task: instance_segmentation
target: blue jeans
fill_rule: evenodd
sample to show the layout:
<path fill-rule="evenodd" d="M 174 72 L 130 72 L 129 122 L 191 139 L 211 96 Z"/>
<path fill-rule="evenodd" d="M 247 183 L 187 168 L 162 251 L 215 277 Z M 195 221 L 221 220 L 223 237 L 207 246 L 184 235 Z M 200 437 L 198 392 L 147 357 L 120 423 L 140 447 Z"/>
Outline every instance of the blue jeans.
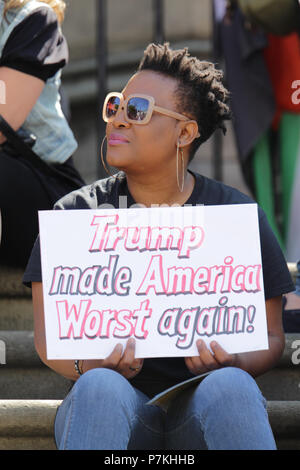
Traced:
<path fill-rule="evenodd" d="M 149 398 L 132 387 L 128 380 L 113 370 L 99 368 L 88 371 L 80 377 L 58 410 L 55 423 L 55 436 L 58 449 L 73 449 L 114 450 L 137 449 L 149 450 L 158 449 L 190 450 L 203 449 L 241 450 L 276 449 L 274 438 L 269 423 L 265 405 L 265 400 L 252 377 L 242 370 L 235 368 L 222 368 L 211 373 L 199 385 L 184 392 L 175 401 L 166 413 L 156 406 L 145 405 Z"/>

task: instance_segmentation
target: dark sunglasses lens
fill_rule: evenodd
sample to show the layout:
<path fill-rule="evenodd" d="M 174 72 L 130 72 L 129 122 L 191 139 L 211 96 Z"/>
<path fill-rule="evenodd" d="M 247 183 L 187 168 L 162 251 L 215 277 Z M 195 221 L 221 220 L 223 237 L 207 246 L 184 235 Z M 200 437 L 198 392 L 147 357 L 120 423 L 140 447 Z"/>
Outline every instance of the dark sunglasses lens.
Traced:
<path fill-rule="evenodd" d="M 116 97 L 117 96 L 112 96 L 108 101 L 106 107 L 106 114 L 107 118 L 109 118 L 116 115 L 117 112 L 120 104 L 120 98 Z"/>
<path fill-rule="evenodd" d="M 149 106 L 149 102 L 147 99 L 138 97 L 133 97 L 135 98 L 131 98 L 128 102 L 127 109 L 127 114 L 129 119 L 136 121 L 143 121 L 145 118 L 147 114 Z"/>

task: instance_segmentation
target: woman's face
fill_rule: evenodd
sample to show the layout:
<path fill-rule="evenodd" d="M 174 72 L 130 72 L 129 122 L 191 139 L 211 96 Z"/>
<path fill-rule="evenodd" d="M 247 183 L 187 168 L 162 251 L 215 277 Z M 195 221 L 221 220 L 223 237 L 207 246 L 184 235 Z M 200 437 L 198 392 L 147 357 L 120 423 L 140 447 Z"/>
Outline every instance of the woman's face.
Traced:
<path fill-rule="evenodd" d="M 125 118 L 124 111 L 120 109 L 117 114 L 113 122 L 108 123 L 106 131 L 107 139 L 107 152 L 106 157 L 108 164 L 119 169 L 132 174 L 149 174 L 155 172 L 169 171 L 174 169 L 176 154 L 176 145 L 178 138 L 180 121 L 170 117 L 154 112 L 148 124 L 143 125 L 128 123 Z M 124 98 L 132 94 L 138 93 L 152 96 L 155 100 L 155 105 L 163 107 L 170 110 L 180 112 L 176 107 L 175 100 L 175 93 L 177 82 L 173 79 L 152 71 L 141 71 L 132 77 L 122 92 Z"/>

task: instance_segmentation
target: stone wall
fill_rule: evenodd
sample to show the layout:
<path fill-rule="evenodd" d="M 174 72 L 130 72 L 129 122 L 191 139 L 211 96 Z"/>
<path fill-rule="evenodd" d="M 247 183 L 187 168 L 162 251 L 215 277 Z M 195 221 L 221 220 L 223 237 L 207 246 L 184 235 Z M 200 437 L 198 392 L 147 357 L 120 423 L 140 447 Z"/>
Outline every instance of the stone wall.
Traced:
<path fill-rule="evenodd" d="M 96 40 L 97 15 L 96 0 L 69 0 L 63 30 L 69 44 L 70 54 L 70 61 L 63 74 L 63 90 L 71 108 L 71 126 L 78 141 L 79 147 L 75 154 L 75 161 L 86 181 L 90 182 L 104 175 L 100 162 L 99 150 L 102 133 L 99 128 L 100 110 L 98 104 Z M 147 44 L 153 40 L 153 0 L 107 0 L 107 15 L 106 22 L 108 38 L 108 90 L 120 90 L 134 71 Z M 188 46 L 192 54 L 204 59 L 211 59 L 212 47 L 212 21 L 211 0 L 165 0 L 164 16 L 165 38 L 174 47 Z M 248 193 L 244 184 L 237 159 L 235 143 L 230 124 L 228 135 L 223 141 L 223 179 L 226 183 L 231 184 Z M 208 176 L 214 176 L 213 157 L 215 142 L 211 139 L 197 151 L 192 167 L 196 170 Z"/>
<path fill-rule="evenodd" d="M 109 47 L 110 53 L 133 50 L 137 48 L 143 47 L 153 39 L 153 0 L 107 0 L 107 26 Z M 168 40 L 173 41 L 192 39 L 209 38 L 211 34 L 211 0 L 164 0 L 165 33 Z M 72 61 L 94 57 L 95 51 L 97 0 L 68 0 L 65 20 L 63 28 L 70 46 L 70 57 Z"/>

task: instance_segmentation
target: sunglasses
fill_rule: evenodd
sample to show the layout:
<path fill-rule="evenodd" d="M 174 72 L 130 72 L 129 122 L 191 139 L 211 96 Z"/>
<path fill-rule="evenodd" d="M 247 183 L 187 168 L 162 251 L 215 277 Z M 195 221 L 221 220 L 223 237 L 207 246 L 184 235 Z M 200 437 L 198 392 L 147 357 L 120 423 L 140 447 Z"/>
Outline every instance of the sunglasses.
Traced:
<path fill-rule="evenodd" d="M 126 121 L 130 123 L 143 125 L 147 124 L 150 120 L 154 111 L 161 114 L 174 118 L 178 120 L 186 121 L 190 120 L 190 118 L 175 112 L 155 105 L 155 101 L 153 97 L 142 94 L 138 94 L 130 95 L 124 100 L 122 93 L 114 92 L 110 92 L 107 96 L 104 102 L 103 109 L 103 120 L 108 123 L 113 121 L 119 109 L 124 109 Z"/>

